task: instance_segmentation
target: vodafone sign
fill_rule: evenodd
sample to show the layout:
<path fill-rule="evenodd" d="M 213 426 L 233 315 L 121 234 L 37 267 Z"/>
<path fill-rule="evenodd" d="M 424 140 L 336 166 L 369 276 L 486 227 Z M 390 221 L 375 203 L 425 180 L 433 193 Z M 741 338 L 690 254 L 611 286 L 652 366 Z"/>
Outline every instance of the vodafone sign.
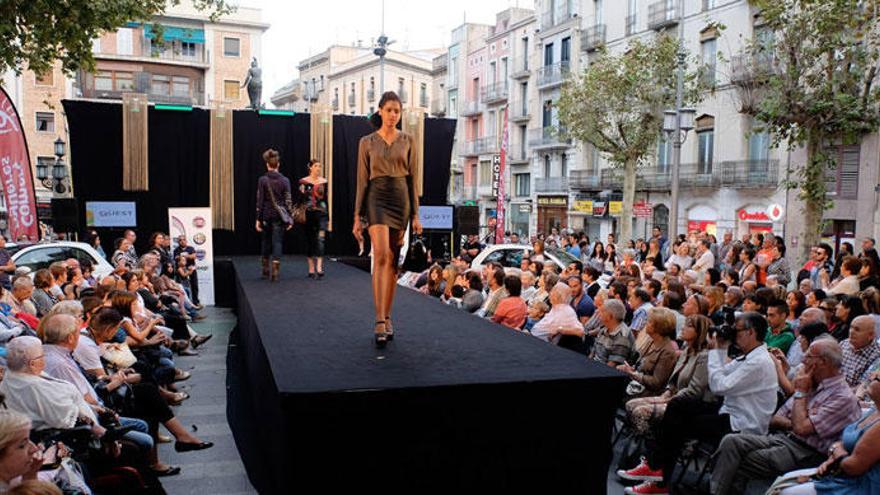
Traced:
<path fill-rule="evenodd" d="M 743 209 L 738 211 L 738 218 L 743 221 L 752 222 L 770 222 L 771 220 L 765 211 L 750 211 Z"/>
<path fill-rule="evenodd" d="M 738 211 L 737 216 L 741 221 L 752 222 L 773 222 L 781 220 L 784 214 L 784 208 L 778 204 L 771 204 L 764 210 L 752 210 L 742 209 Z"/>

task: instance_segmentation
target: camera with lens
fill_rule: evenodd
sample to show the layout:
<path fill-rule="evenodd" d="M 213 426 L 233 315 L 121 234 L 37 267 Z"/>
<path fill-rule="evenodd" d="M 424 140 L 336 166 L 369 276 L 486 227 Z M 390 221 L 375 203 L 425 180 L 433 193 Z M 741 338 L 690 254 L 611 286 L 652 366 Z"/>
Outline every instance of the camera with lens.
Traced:
<path fill-rule="evenodd" d="M 717 339 L 726 341 L 731 343 L 735 341 L 736 334 L 735 323 L 735 312 L 734 308 L 725 306 L 720 309 L 723 314 L 723 323 L 710 326 L 709 331 L 709 335 L 715 335 Z"/>

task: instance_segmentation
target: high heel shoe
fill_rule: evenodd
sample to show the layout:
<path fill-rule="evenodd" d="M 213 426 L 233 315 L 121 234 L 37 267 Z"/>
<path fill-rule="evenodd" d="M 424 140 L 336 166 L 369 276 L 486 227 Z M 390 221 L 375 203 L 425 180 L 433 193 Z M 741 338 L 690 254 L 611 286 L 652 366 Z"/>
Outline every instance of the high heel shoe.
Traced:
<path fill-rule="evenodd" d="M 317 271 L 317 276 L 318 280 L 323 279 L 324 275 L 325 277 L 325 272 L 321 271 L 319 271 L 318 273 Z"/>
<path fill-rule="evenodd" d="M 388 340 L 388 336 L 387 329 L 380 332 L 375 332 L 374 328 L 374 340 L 376 348 L 383 349 L 386 345 Z M 377 321 L 376 324 L 377 326 L 381 324 L 384 328 L 385 322 L 383 321 Z"/>
<path fill-rule="evenodd" d="M 386 336 L 388 341 L 392 341 L 394 337 L 394 330 L 392 325 L 391 324 L 391 318 L 387 317 L 385 321 L 386 332 Z"/>

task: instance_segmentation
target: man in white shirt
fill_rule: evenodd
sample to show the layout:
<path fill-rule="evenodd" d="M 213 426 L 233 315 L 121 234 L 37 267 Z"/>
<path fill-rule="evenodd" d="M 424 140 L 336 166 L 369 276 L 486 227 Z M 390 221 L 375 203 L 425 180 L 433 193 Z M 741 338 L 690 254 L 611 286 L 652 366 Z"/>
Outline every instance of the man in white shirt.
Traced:
<path fill-rule="evenodd" d="M 561 334 L 571 334 L 579 332 L 579 336 L 583 336 L 583 325 L 578 319 L 576 312 L 570 305 L 571 295 L 571 290 L 566 284 L 559 282 L 551 289 L 550 294 L 551 310 L 540 320 L 534 326 L 531 331 L 532 335 L 542 340 L 556 344 Z"/>
<path fill-rule="evenodd" d="M 729 342 L 717 339 L 715 349 L 709 352 L 708 364 L 710 389 L 714 394 L 724 397 L 724 402 L 718 414 L 729 415 L 731 431 L 743 433 L 767 434 L 770 419 L 776 407 L 778 384 L 774 361 L 767 350 L 764 340 L 767 332 L 767 322 L 759 313 L 745 312 L 737 318 L 735 326 L 737 347 L 742 350 L 743 355 L 731 361 L 727 356 Z"/>
<path fill-rule="evenodd" d="M 671 401 L 668 405 L 660 425 L 657 429 L 657 446 L 649 451 L 649 459 L 633 469 L 617 472 L 624 479 L 645 481 L 642 485 L 633 488 L 633 493 L 651 493 L 657 495 L 668 493 L 668 485 L 681 450 L 685 442 L 691 438 L 721 439 L 725 435 L 732 432 L 767 434 L 769 423 L 776 406 L 777 377 L 773 360 L 763 342 L 767 331 L 767 322 L 759 313 L 747 312 L 738 317 L 735 324 L 736 333 L 735 342 L 744 355 L 732 360 L 727 357 L 730 343 L 713 337 L 708 359 L 709 387 L 714 394 L 724 398 L 723 406 L 718 411 L 702 401 Z"/>

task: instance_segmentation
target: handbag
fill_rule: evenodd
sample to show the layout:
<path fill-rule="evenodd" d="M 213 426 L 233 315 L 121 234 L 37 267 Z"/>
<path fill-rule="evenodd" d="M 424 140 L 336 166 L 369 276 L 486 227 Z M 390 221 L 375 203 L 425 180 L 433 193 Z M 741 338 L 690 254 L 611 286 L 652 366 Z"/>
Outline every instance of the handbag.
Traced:
<path fill-rule="evenodd" d="M 414 237 L 407 251 L 403 264 L 404 271 L 420 272 L 424 271 L 428 266 L 427 248 L 425 247 L 424 243 L 420 237 Z"/>
<path fill-rule="evenodd" d="M 130 368 L 137 360 L 127 344 L 123 343 L 121 344 L 115 344 L 106 346 L 102 351 L 102 357 L 111 364 L 118 369 Z"/>
<path fill-rule="evenodd" d="M 267 184 L 267 187 L 270 199 L 273 205 L 279 214 L 283 222 L 288 225 L 292 225 L 296 219 L 291 217 L 291 216 L 286 209 L 280 206 L 276 200 L 274 193 L 271 186 Z M 297 207 L 294 207 L 294 216 L 297 217 Z M 306 215 L 303 209 L 302 216 Z M 303 221 L 298 223 L 304 223 L 304 218 Z"/>

